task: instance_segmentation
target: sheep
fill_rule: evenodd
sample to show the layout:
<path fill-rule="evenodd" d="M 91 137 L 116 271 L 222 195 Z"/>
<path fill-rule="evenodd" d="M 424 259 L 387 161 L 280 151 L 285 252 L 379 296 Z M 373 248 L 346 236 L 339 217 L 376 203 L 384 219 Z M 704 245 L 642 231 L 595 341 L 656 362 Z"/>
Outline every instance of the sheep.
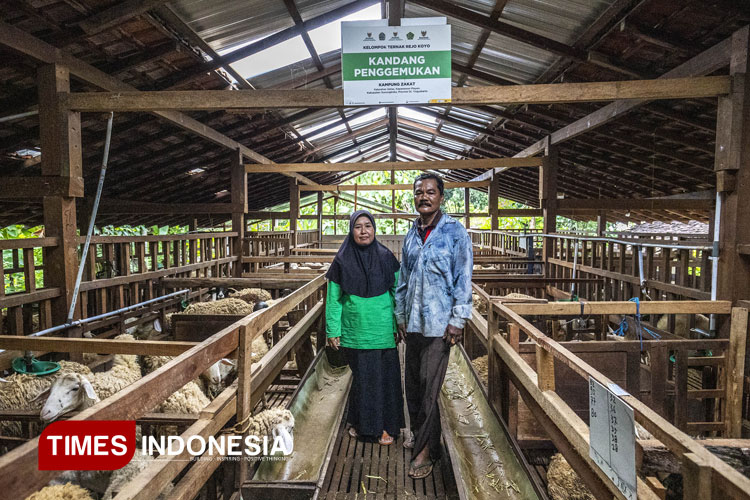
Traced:
<path fill-rule="evenodd" d="M 191 381 L 173 393 L 164 401 L 157 406 L 154 410 L 161 413 L 172 413 L 195 414 L 199 413 L 211 402 L 196 381 Z M 151 373 L 173 359 L 171 356 L 143 356 L 142 359 L 145 374 Z"/>
<path fill-rule="evenodd" d="M 201 375 L 201 379 L 204 384 L 207 396 L 211 399 L 217 396 L 222 390 L 228 386 L 230 380 L 236 372 L 236 365 L 233 360 L 225 358 L 213 364 L 213 365 Z"/>
<path fill-rule="evenodd" d="M 264 410 L 250 418 L 243 427 L 246 434 L 260 438 L 266 436 L 281 437 L 287 454 L 292 452 L 293 446 L 293 440 L 294 416 L 288 409 L 276 408 L 273 408 Z"/>
<path fill-rule="evenodd" d="M 91 374 L 69 373 L 57 379 L 50 388 L 50 394 L 41 411 L 40 416 L 43 422 L 51 422 L 67 412 L 92 406 L 101 400 L 108 398 L 141 378 L 141 370 L 135 355 L 116 354 L 114 359 L 112 368 L 108 371 Z M 122 340 L 134 340 L 133 336 L 128 334 L 121 334 L 114 338 Z"/>
<path fill-rule="evenodd" d="M 688 314 L 676 314 L 675 319 L 674 334 L 680 337 L 686 338 L 690 338 L 690 319 Z M 695 328 L 707 332 L 710 330 L 710 321 L 707 316 L 700 314 L 696 314 L 695 323 Z M 657 329 L 668 331 L 668 327 L 669 315 L 664 315 L 657 321 Z"/>
<path fill-rule="evenodd" d="M 197 302 L 190 305 L 184 310 L 182 314 L 220 314 L 243 315 L 248 315 L 252 313 L 252 306 L 242 299 L 230 297 L 225 299 L 209 302 Z"/>
<path fill-rule="evenodd" d="M 551 457 L 549 466 L 547 472 L 547 490 L 552 500 L 595 500 L 595 498 L 586 487 L 578 475 L 560 453 L 557 453 Z"/>
<path fill-rule="evenodd" d="M 25 500 L 94 500 L 90 493 L 82 487 L 69 483 L 61 485 L 46 486 L 40 490 L 28 496 Z"/>
<path fill-rule="evenodd" d="M 488 356 L 484 355 L 473 360 L 471 362 L 481 382 L 486 385 L 488 382 Z"/>
<path fill-rule="evenodd" d="M 481 315 L 486 315 L 488 311 L 488 305 L 487 301 L 483 299 L 480 295 L 473 291 L 472 296 L 473 305 Z"/>
<path fill-rule="evenodd" d="M 59 364 L 61 369 L 52 374 L 40 377 L 28 374 L 16 373 L 9 376 L 0 384 L 0 409 L 7 410 L 33 410 L 40 409 L 43 405 L 43 399 L 40 397 L 48 391 L 55 381 L 69 374 L 77 373 L 89 376 L 92 372 L 87 366 L 74 362 L 63 360 Z M 23 434 L 20 422 L 8 421 L 0 421 L 0 434 L 13 437 L 19 437 Z"/>
<path fill-rule="evenodd" d="M 235 298 L 243 300 L 251 305 L 260 302 L 266 302 L 271 299 L 271 295 L 268 291 L 258 288 L 246 288 L 238 291 L 232 294 L 232 298 Z"/>
<path fill-rule="evenodd" d="M 102 497 L 102 500 L 112 500 L 124 487 L 153 462 L 154 458 L 149 455 L 142 455 L 138 454 L 124 467 L 113 472 L 107 488 Z M 156 498 L 159 500 L 166 498 L 173 489 L 172 483 L 168 483 Z"/>

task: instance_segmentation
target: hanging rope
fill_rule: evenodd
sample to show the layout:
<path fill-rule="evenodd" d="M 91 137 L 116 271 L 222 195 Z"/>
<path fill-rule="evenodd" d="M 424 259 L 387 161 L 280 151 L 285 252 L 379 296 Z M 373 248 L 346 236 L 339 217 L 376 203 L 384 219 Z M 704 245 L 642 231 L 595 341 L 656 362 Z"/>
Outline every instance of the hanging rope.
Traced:
<path fill-rule="evenodd" d="M 643 351 L 643 332 L 646 332 L 653 340 L 661 340 L 661 335 L 649 329 L 642 324 L 640 310 L 640 302 L 639 298 L 635 297 L 628 300 L 636 304 L 635 322 L 636 326 L 636 334 L 640 342 L 640 350 Z M 621 337 L 624 337 L 629 328 L 627 320 L 627 316 L 624 315 L 617 330 L 614 331 L 614 334 Z"/>

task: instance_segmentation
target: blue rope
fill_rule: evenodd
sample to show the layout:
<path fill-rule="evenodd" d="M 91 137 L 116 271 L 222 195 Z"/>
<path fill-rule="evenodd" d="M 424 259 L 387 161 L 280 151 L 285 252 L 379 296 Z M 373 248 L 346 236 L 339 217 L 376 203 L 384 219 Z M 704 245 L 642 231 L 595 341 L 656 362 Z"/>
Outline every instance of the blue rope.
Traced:
<path fill-rule="evenodd" d="M 636 315 L 635 313 L 636 330 L 640 343 L 640 350 L 643 351 L 643 333 L 644 331 L 655 340 L 661 340 L 661 336 L 657 333 L 643 326 L 641 321 L 640 306 L 640 300 L 636 297 L 635 297 L 628 300 L 636 304 Z M 618 328 L 614 333 L 619 336 L 624 336 L 629 327 L 624 315 Z"/>

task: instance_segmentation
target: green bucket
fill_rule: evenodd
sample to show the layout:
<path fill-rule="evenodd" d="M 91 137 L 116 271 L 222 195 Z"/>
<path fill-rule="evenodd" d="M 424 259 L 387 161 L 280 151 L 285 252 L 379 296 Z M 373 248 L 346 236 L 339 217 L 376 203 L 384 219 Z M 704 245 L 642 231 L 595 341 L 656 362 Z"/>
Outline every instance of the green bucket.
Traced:
<path fill-rule="evenodd" d="M 24 357 L 15 357 L 12 362 L 12 367 L 15 372 L 29 374 L 37 376 L 42 376 L 54 373 L 60 369 L 59 363 L 48 361 L 43 361 L 32 358 L 31 366 L 31 370 L 29 371 Z"/>

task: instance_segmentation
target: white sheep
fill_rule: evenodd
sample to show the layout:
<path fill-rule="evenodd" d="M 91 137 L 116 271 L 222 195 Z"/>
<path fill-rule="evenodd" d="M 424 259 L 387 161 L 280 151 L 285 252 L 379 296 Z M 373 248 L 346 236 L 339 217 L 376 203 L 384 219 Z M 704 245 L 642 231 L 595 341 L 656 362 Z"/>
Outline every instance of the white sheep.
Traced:
<path fill-rule="evenodd" d="M 85 409 L 129 386 L 141 378 L 141 370 L 135 355 L 115 354 L 112 369 L 88 375 L 77 373 L 69 373 L 57 379 L 52 385 L 49 396 L 42 409 L 40 416 L 43 422 L 51 422 L 66 413 L 78 409 Z M 114 338 L 122 340 L 134 340 L 133 336 L 128 334 L 121 334 Z"/>
<path fill-rule="evenodd" d="M 28 496 L 25 500 L 94 500 L 90 493 L 85 489 L 79 486 L 69 483 L 61 485 L 46 486 L 40 490 Z"/>
<path fill-rule="evenodd" d="M 59 362 L 61 369 L 51 375 L 41 376 L 19 373 L 12 374 L 0 383 L 0 409 L 7 410 L 36 410 L 42 407 L 44 401 L 42 397 L 50 388 L 55 381 L 68 374 L 75 373 L 91 375 L 91 370 L 86 366 L 79 363 L 64 360 Z M 21 423 L 13 421 L 0 421 L 0 434 L 7 436 L 18 437 L 22 435 Z"/>
<path fill-rule="evenodd" d="M 225 358 L 215 363 L 200 376 L 201 380 L 205 388 L 205 392 L 210 399 L 213 399 L 227 387 L 231 381 L 231 379 L 236 372 L 236 365 L 234 360 Z"/>
<path fill-rule="evenodd" d="M 163 402 L 156 407 L 154 411 L 162 413 L 170 413 L 197 414 L 210 403 L 210 401 L 196 381 L 191 381 L 173 393 Z M 170 356 L 143 356 L 141 360 L 144 368 L 144 374 L 150 373 L 165 365 L 174 358 Z"/>
<path fill-rule="evenodd" d="M 283 445 L 287 453 L 291 453 L 293 446 L 293 429 L 295 424 L 293 415 L 288 409 L 278 408 L 272 408 L 264 410 L 250 418 L 242 427 L 247 435 L 255 436 L 261 439 L 265 436 L 282 438 Z"/>

